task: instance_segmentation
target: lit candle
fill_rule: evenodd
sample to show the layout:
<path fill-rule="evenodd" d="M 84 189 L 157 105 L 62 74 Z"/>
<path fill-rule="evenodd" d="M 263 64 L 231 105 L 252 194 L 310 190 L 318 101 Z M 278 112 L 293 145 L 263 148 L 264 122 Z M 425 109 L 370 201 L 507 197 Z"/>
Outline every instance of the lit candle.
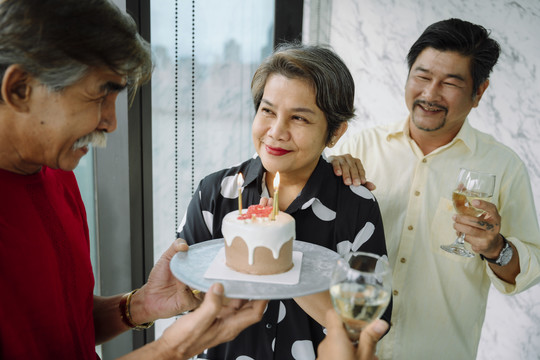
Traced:
<path fill-rule="evenodd" d="M 279 172 L 276 172 L 276 174 L 273 182 L 274 190 L 273 203 L 272 220 L 275 220 L 275 216 L 277 216 L 279 212 L 279 208 L 278 195 L 279 191 L 280 177 Z"/>
<path fill-rule="evenodd" d="M 238 196 L 238 201 L 239 215 L 243 214 L 242 213 L 242 188 L 244 181 L 243 177 L 241 173 L 239 173 L 237 178 Z"/>

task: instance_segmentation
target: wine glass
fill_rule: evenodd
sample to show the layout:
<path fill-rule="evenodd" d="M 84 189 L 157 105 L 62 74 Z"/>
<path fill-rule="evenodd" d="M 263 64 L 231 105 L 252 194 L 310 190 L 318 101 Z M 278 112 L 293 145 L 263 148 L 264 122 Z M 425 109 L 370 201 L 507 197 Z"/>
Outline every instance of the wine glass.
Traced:
<path fill-rule="evenodd" d="M 362 252 L 353 252 L 338 260 L 331 277 L 330 290 L 333 306 L 342 319 L 350 339 L 354 344 L 358 342 L 361 330 L 372 321 L 380 317 L 386 309 L 389 303 L 391 295 L 391 270 L 387 259 L 374 254 Z"/>
<path fill-rule="evenodd" d="M 471 203 L 474 199 L 489 201 L 493 195 L 496 175 L 461 168 L 458 176 L 456 188 L 453 192 L 452 197 L 454 208 L 458 214 L 479 217 L 485 213 L 483 210 L 473 207 Z M 444 250 L 457 255 L 467 257 L 473 257 L 476 255 L 464 247 L 465 234 L 461 233 L 451 245 L 443 245 L 440 247 Z"/>

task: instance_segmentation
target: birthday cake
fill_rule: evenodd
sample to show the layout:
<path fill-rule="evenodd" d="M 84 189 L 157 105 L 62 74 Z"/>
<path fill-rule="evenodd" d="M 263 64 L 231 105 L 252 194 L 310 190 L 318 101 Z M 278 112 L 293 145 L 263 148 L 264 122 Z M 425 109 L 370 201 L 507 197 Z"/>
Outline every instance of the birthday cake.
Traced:
<path fill-rule="evenodd" d="M 293 243 L 295 236 L 295 222 L 293 217 L 286 213 L 281 211 L 276 215 L 272 215 L 272 206 L 253 205 L 241 213 L 234 211 L 225 216 L 222 223 L 222 230 L 225 240 L 225 251 L 226 265 L 236 271 L 249 274 L 264 275 L 283 273 L 291 269 L 293 265 L 292 258 Z"/>

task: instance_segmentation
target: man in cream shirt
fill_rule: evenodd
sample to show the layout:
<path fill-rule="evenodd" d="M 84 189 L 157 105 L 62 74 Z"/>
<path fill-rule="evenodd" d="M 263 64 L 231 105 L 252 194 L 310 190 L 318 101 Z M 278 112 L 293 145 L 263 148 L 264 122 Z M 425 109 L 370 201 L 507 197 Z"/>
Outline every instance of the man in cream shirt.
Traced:
<path fill-rule="evenodd" d="M 405 88 L 405 100 L 410 113 L 406 121 L 363 131 L 350 137 L 331 154 L 351 154 L 365 165 L 370 179 L 377 187 L 374 193 L 380 205 L 384 223 L 388 254 L 393 270 L 393 299 L 392 328 L 379 344 L 378 355 L 383 359 L 475 359 L 485 314 L 490 283 L 504 294 L 511 295 L 522 291 L 537 283 L 540 277 L 540 234 L 529 177 L 525 165 L 514 152 L 491 137 L 473 128 L 466 119 L 469 112 L 477 106 L 489 84 L 489 75 L 499 56 L 500 48 L 483 27 L 456 19 L 450 19 L 430 25 L 411 48 L 407 57 L 409 73 Z M 451 198 L 460 167 L 496 174 L 495 192 L 490 202 L 480 201 L 472 204 L 486 212 L 479 218 L 455 214 Z M 453 243 L 457 232 L 464 233 L 467 244 L 477 255 L 471 259 L 443 251 L 439 246 Z M 336 173 L 343 173 L 345 181 L 350 182 L 349 167 L 355 161 L 349 156 L 333 158 Z"/>

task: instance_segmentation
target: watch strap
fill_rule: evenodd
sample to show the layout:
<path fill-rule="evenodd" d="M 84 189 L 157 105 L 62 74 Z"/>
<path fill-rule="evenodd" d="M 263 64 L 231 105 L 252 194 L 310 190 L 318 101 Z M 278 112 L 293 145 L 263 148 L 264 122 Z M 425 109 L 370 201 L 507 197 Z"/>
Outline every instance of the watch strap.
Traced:
<path fill-rule="evenodd" d="M 506 249 L 510 246 L 506 238 L 501 234 L 500 234 L 503 239 L 503 247 L 500 252 L 498 257 L 494 259 L 485 257 L 481 253 L 480 255 L 481 259 L 487 261 L 487 262 L 502 266 L 504 265 L 499 262 L 501 262 L 501 258 Z"/>

